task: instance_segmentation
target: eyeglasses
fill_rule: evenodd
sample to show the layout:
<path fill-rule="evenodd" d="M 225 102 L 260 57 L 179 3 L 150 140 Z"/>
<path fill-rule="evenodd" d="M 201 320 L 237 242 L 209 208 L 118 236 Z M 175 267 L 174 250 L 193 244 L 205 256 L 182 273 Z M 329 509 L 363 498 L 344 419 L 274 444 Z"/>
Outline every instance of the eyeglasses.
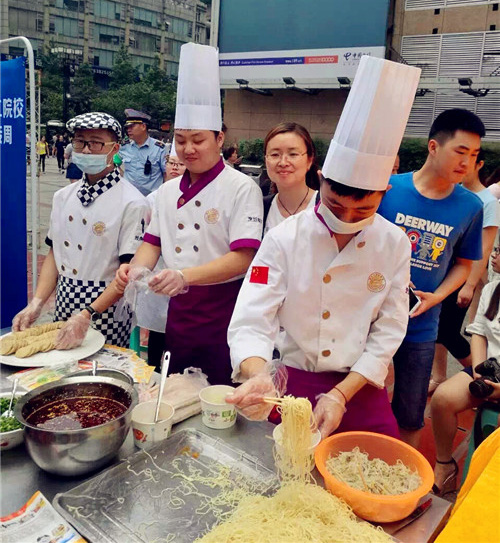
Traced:
<path fill-rule="evenodd" d="M 90 152 L 98 152 L 102 151 L 103 147 L 106 145 L 113 145 L 116 143 L 114 142 L 88 141 L 80 139 L 73 139 L 73 147 L 74 151 L 79 152 L 84 150 L 87 145 Z"/>
<path fill-rule="evenodd" d="M 184 166 L 184 164 L 179 162 L 174 162 L 169 160 L 167 163 L 167 164 L 173 168 L 179 168 L 183 166 Z"/>
<path fill-rule="evenodd" d="M 292 163 L 297 162 L 302 156 L 307 155 L 307 151 L 303 153 L 294 152 L 286 153 L 280 153 L 274 152 L 266 155 L 266 159 L 271 163 L 277 163 L 284 159 Z"/>

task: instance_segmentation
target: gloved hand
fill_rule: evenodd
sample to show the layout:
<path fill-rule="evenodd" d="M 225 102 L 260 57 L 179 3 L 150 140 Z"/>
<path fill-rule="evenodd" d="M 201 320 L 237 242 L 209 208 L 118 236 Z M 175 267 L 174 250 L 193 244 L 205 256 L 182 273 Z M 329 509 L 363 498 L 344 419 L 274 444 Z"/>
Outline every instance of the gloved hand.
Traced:
<path fill-rule="evenodd" d="M 43 304 L 42 298 L 36 298 L 35 296 L 29 304 L 14 317 L 12 324 L 12 330 L 15 332 L 24 330 L 30 327 L 36 320 L 40 316 Z"/>
<path fill-rule="evenodd" d="M 59 331 L 56 337 L 55 348 L 61 350 L 71 349 L 80 345 L 81 345 L 85 337 L 90 324 L 90 318 L 81 313 L 78 313 L 70 318 L 64 326 Z"/>
<path fill-rule="evenodd" d="M 158 294 L 163 294 L 172 297 L 177 295 L 186 293 L 189 288 L 183 274 L 180 270 L 168 269 L 164 269 L 154 276 L 148 283 L 151 290 Z"/>
<path fill-rule="evenodd" d="M 337 429 L 346 411 L 345 402 L 341 395 L 334 392 L 330 392 L 326 394 L 319 394 L 315 399 L 319 398 L 313 412 L 316 422 L 317 427 L 321 433 L 321 438 L 324 439 Z"/>
<path fill-rule="evenodd" d="M 226 402 L 234 404 L 239 412 L 246 418 L 250 420 L 266 420 L 275 405 L 262 401 L 264 397 L 280 397 L 286 389 L 287 372 L 285 366 L 280 364 L 276 366 L 271 363 L 267 363 L 261 371 L 250 378 L 237 388 L 233 394 L 226 397 Z"/>
<path fill-rule="evenodd" d="M 116 284 L 118 291 L 123 293 L 125 289 L 129 282 L 137 280 L 141 278 L 145 273 L 150 272 L 148 268 L 142 266 L 134 265 L 133 260 L 131 263 L 127 263 L 121 264 L 116 273 L 115 278 Z"/>

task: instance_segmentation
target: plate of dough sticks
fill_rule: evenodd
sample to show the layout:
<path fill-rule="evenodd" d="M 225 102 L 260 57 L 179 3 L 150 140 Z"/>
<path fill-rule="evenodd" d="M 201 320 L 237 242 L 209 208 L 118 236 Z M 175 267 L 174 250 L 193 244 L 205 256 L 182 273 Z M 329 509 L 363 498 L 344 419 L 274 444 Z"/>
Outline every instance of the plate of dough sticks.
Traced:
<path fill-rule="evenodd" d="M 0 363 L 20 367 L 42 367 L 82 359 L 95 353 L 104 345 L 105 339 L 102 333 L 90 327 L 81 345 L 73 349 L 65 350 L 55 350 L 55 339 L 59 330 L 65 322 L 54 322 L 35 326 L 20 332 L 13 332 L 3 335 L 0 339 Z"/>

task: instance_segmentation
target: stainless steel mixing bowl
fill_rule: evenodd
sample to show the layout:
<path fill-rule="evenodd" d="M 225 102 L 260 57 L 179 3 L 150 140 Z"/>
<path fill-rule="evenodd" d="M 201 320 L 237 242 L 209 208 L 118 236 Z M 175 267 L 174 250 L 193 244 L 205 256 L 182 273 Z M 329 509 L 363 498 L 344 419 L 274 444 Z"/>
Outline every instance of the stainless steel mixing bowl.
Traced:
<path fill-rule="evenodd" d="M 137 393 L 133 387 L 122 380 L 99 376 L 77 377 L 66 378 L 37 388 L 24 396 L 16 405 L 14 411 L 16 417 L 25 427 L 25 440 L 28 451 L 34 462 L 42 469 L 51 473 L 69 476 L 80 475 L 96 470 L 111 460 L 116 454 L 122 445 L 130 428 L 132 411 L 138 400 Z M 49 430 L 37 427 L 29 423 L 27 419 L 33 412 L 50 402 L 60 399 L 66 399 L 87 396 L 97 396 L 117 400 L 127 407 L 126 411 L 119 417 L 103 424 L 83 429 L 71 430 Z"/>

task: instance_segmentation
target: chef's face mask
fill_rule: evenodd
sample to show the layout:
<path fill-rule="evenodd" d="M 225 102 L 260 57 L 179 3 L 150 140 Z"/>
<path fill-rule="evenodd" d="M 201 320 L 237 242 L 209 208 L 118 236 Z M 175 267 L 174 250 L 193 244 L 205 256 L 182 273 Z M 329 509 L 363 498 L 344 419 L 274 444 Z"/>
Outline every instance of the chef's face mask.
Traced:
<path fill-rule="evenodd" d="M 318 213 L 322 216 L 329 228 L 334 232 L 340 234 L 355 234 L 359 232 L 364 228 L 372 224 L 376 215 L 374 214 L 362 220 L 355 222 L 350 222 L 348 223 L 341 220 L 326 206 L 321 201 L 318 208 Z"/>
<path fill-rule="evenodd" d="M 72 159 L 73 163 L 83 172 L 87 174 L 94 175 L 104 171 L 109 165 L 113 164 L 112 158 L 113 154 L 113 149 L 111 152 L 106 154 L 101 154 L 79 153 L 73 152 Z"/>

